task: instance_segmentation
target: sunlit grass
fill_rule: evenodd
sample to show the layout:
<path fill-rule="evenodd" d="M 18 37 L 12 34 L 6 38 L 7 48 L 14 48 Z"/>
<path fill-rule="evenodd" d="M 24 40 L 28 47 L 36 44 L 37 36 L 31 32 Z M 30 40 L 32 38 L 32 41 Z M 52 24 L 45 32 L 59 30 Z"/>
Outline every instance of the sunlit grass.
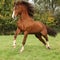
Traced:
<path fill-rule="evenodd" d="M 29 35 L 26 42 L 25 49 L 21 54 L 19 51 L 20 49 L 22 44 L 23 36 L 24 35 L 19 35 L 17 38 L 17 46 L 14 50 L 12 46 L 13 39 L 13 35 L 4 36 L 0 36 L 0 60 L 60 60 L 60 34 L 59 34 L 55 37 L 50 37 L 49 35 L 49 40 L 51 48 L 51 50 L 46 49 L 44 45 L 33 35 Z"/>

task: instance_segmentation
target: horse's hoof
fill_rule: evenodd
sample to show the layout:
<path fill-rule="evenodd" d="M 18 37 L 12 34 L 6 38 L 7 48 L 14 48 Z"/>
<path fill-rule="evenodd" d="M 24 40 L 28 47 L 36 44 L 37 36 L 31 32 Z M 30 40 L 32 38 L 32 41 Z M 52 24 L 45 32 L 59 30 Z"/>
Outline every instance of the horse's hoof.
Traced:
<path fill-rule="evenodd" d="M 13 46 L 13 48 L 16 48 L 16 46 Z"/>
<path fill-rule="evenodd" d="M 20 54 L 21 53 L 25 50 L 20 50 Z"/>
<path fill-rule="evenodd" d="M 20 51 L 21 54 L 24 50 L 24 47 L 22 47 Z"/>
<path fill-rule="evenodd" d="M 51 49 L 50 46 L 46 46 L 47 49 Z"/>
<path fill-rule="evenodd" d="M 48 47 L 49 50 L 52 48 Z"/>
<path fill-rule="evenodd" d="M 12 47 L 15 48 L 17 47 Z"/>

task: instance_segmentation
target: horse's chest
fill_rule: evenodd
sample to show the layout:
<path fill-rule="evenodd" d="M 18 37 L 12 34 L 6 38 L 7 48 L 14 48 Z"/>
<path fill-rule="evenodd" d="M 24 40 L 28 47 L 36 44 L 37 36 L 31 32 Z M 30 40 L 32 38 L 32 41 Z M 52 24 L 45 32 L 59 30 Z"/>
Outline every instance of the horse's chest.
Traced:
<path fill-rule="evenodd" d="M 16 25 L 18 25 L 18 27 L 22 30 L 20 31 L 25 31 L 27 28 L 29 26 L 22 23 L 20 23 Z"/>
<path fill-rule="evenodd" d="M 23 31 L 26 29 L 24 25 L 22 24 L 18 24 L 18 27 Z"/>

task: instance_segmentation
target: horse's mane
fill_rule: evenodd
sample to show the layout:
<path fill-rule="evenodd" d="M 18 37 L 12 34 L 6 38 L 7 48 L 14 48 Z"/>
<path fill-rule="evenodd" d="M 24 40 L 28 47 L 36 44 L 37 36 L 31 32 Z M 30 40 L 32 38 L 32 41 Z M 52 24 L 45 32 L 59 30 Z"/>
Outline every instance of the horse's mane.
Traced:
<path fill-rule="evenodd" d="M 26 6 L 29 16 L 33 17 L 34 13 L 34 9 L 33 5 L 25 1 L 19 1 L 15 3 L 17 5 L 21 4 L 19 5 L 24 4 L 22 5 Z"/>

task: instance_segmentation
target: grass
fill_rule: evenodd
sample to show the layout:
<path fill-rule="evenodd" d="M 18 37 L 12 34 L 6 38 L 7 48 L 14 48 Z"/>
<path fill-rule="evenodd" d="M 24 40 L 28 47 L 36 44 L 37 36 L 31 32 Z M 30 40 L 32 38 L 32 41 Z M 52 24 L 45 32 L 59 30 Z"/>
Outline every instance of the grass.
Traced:
<path fill-rule="evenodd" d="M 4 36 L 0 36 L 0 60 L 60 60 L 60 34 L 59 34 L 55 37 L 50 37 L 49 35 L 49 41 L 51 46 L 51 50 L 46 49 L 44 45 L 36 38 L 35 37 L 34 35 L 29 35 L 27 39 L 26 45 L 25 46 L 25 50 L 21 53 L 19 53 L 19 51 L 21 47 L 22 43 L 23 35 L 19 35 L 17 38 L 17 47 L 14 49 L 13 50 L 12 44 L 13 40 L 13 36 L 12 35 Z"/>

